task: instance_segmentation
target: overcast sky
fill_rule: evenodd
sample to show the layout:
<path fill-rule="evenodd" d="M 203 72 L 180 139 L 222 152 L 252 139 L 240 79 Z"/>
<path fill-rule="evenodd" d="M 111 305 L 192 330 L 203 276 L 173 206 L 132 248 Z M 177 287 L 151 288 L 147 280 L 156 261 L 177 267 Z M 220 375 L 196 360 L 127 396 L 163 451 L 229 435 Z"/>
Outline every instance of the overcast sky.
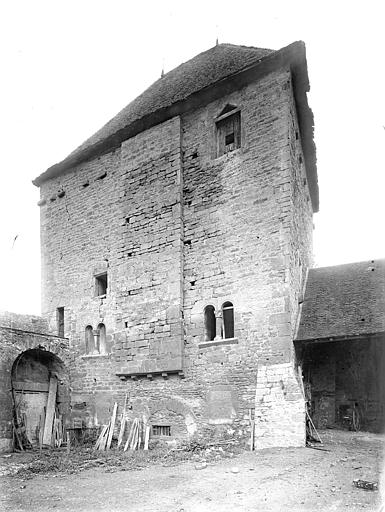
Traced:
<path fill-rule="evenodd" d="M 384 176 L 385 104 L 384 35 L 382 1 L 266 1 L 147 1 L 109 0 L 23 1 L 13 0 L 0 4 L 1 110 L 2 181 L 0 204 L 1 224 L 0 228 L 2 287 L 0 301 L 0 309 L 36 314 L 40 313 L 40 269 L 38 189 L 31 184 L 32 179 L 67 155 L 160 76 L 162 67 L 167 71 L 214 45 L 216 41 L 278 49 L 296 40 L 306 41 L 311 88 L 309 103 L 314 112 L 320 194 L 320 212 L 315 215 L 314 248 L 316 264 L 320 266 L 385 257 L 385 242 L 383 222 L 385 180 Z"/>

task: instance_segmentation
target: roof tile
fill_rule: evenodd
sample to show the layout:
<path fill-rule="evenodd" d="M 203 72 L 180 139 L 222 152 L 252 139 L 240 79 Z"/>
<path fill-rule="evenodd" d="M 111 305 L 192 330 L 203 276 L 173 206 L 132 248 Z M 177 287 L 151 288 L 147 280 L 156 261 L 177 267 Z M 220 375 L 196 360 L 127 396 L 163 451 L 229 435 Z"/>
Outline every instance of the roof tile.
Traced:
<path fill-rule="evenodd" d="M 321 268 L 310 269 L 308 277 L 298 333 L 297 340 L 307 340 L 351 336 L 355 336 L 385 332 L 385 259 L 381 259 Z"/>

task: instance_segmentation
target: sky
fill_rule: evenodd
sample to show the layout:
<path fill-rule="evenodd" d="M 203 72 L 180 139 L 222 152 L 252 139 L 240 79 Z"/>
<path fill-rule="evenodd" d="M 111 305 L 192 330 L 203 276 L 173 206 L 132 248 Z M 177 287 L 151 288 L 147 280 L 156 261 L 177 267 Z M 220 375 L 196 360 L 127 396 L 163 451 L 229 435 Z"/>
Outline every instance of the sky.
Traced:
<path fill-rule="evenodd" d="M 40 314 L 39 190 L 32 185 L 32 179 L 66 156 L 159 77 L 163 67 L 166 72 L 218 42 L 279 49 L 297 40 L 305 40 L 311 89 L 307 99 L 314 113 L 320 195 L 320 211 L 314 217 L 314 254 L 316 267 L 385 257 L 385 239 L 383 231 L 385 178 L 385 84 L 383 10 L 381 1 L 310 0 L 230 1 L 185 1 L 61 0 L 13 0 L 0 3 L 0 60 L 2 69 L 0 85 L 1 186 L 0 191 L 0 263 L 2 271 L 0 309 L 23 313 Z"/>

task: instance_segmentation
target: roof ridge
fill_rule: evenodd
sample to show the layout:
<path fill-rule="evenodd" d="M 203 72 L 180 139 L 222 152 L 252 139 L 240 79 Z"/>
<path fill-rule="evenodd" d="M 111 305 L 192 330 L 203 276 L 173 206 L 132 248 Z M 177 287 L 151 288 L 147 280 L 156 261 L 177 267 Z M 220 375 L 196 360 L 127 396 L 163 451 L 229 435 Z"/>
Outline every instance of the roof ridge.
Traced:
<path fill-rule="evenodd" d="M 263 50 L 268 51 L 275 52 L 276 50 L 270 48 L 260 47 L 251 46 L 245 45 L 239 45 L 231 43 L 219 43 L 219 44 L 215 46 L 226 46 L 230 47 L 243 48 L 253 50 Z"/>

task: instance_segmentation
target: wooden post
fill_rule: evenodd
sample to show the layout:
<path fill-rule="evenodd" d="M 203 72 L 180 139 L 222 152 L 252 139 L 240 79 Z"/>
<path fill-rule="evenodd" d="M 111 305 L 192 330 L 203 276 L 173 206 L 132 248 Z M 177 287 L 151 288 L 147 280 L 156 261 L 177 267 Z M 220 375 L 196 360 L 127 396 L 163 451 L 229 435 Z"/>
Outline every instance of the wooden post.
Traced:
<path fill-rule="evenodd" d="M 57 378 L 53 376 L 50 379 L 49 386 L 49 390 L 47 403 L 45 423 L 44 427 L 43 442 L 44 445 L 51 445 L 52 433 L 53 420 L 54 416 L 56 403 L 57 383 Z"/>
<path fill-rule="evenodd" d="M 66 433 L 67 448 L 66 446 L 67 455 L 68 454 L 69 454 L 71 449 L 70 440 L 70 434 L 68 430 Z"/>
<path fill-rule="evenodd" d="M 121 421 L 120 430 L 118 438 L 118 442 L 117 447 L 119 449 L 122 443 L 125 429 L 126 419 L 126 410 L 127 398 L 127 394 L 126 392 L 123 410 L 121 417 Z"/>
<path fill-rule="evenodd" d="M 150 425 L 147 425 L 146 428 L 145 437 L 144 446 L 144 450 L 148 450 L 149 441 L 150 429 Z"/>

